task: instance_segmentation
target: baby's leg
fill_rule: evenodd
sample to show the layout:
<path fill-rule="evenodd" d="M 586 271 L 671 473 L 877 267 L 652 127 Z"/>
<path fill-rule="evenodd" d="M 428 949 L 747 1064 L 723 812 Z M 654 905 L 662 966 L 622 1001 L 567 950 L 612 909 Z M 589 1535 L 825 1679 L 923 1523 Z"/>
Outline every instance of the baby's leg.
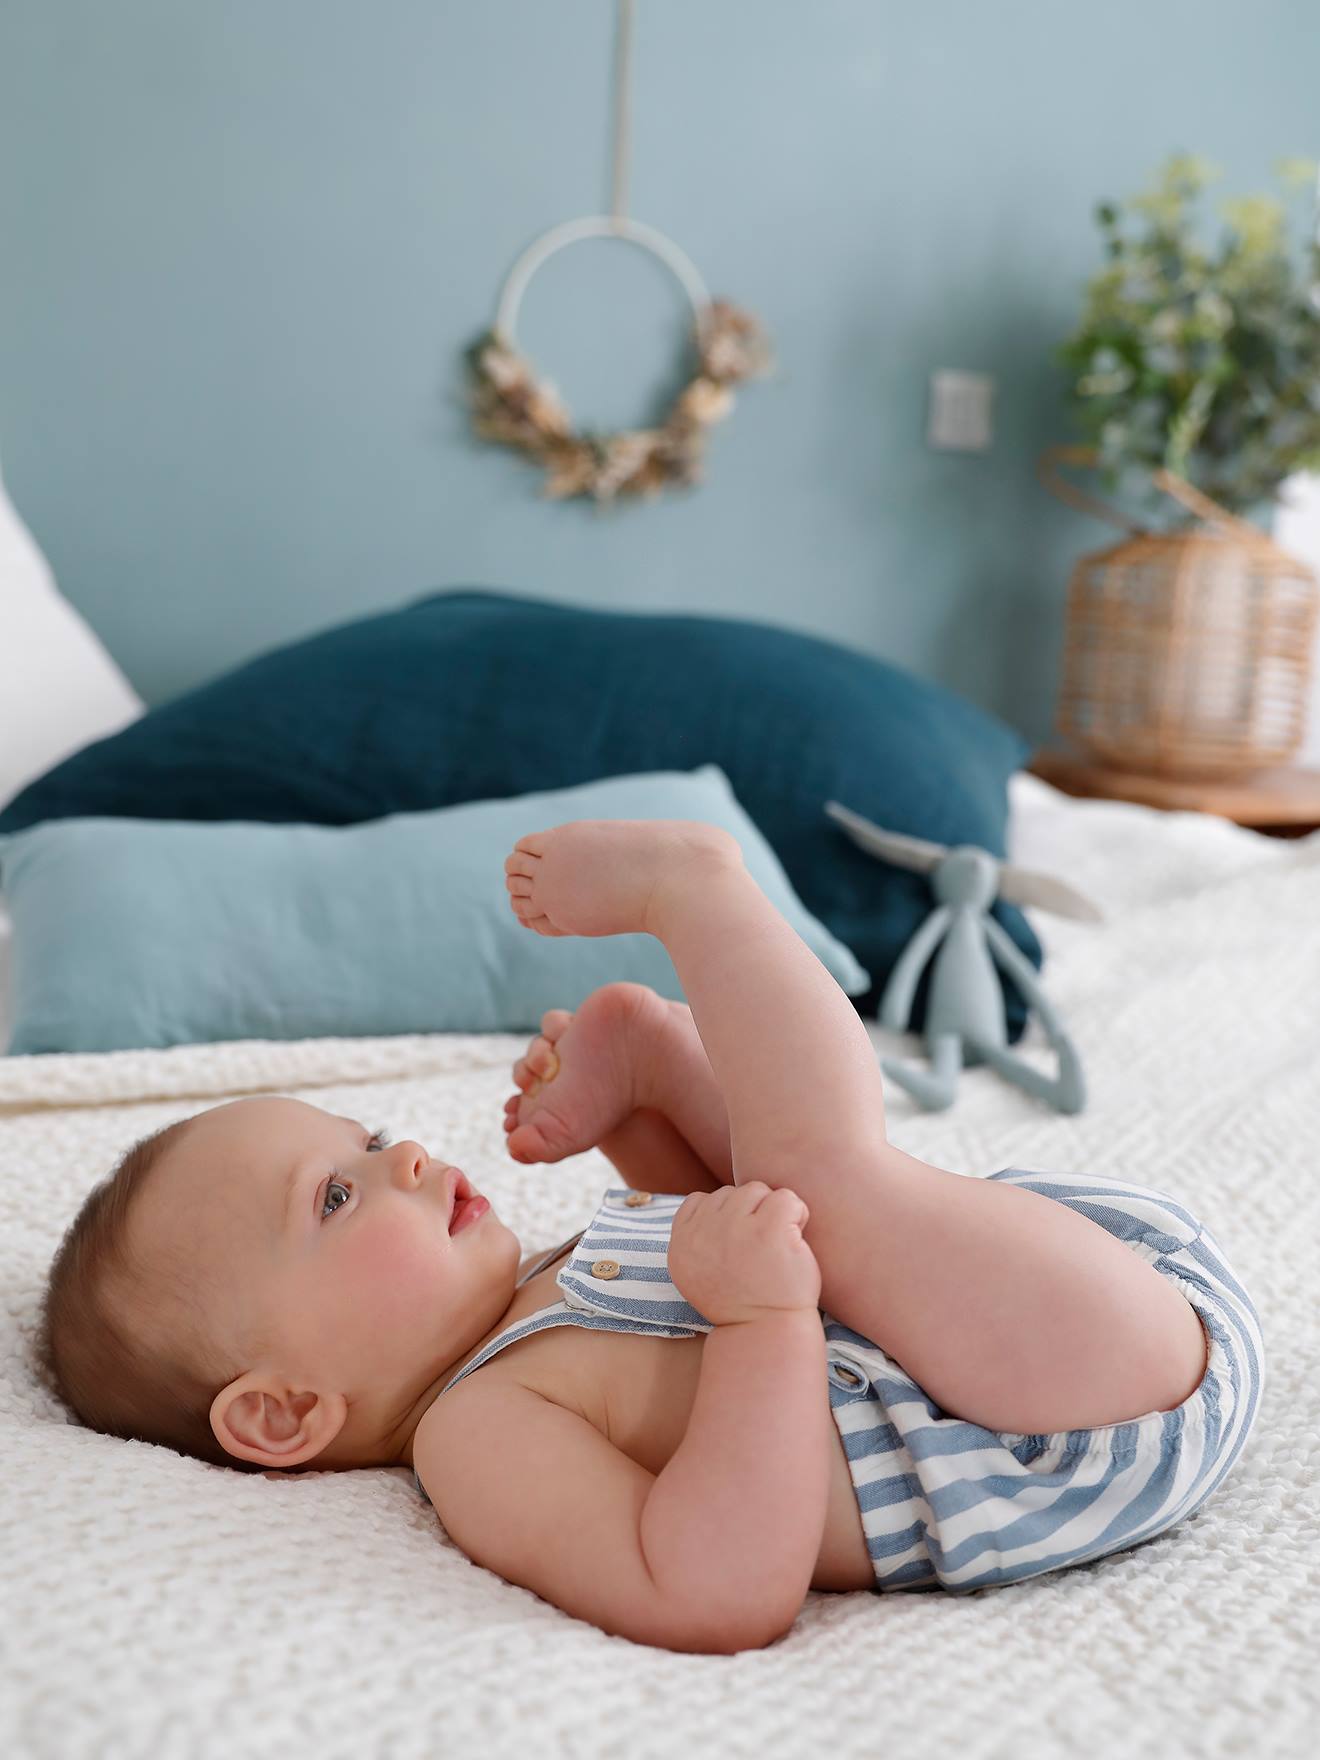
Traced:
<path fill-rule="evenodd" d="M 729 1112 L 735 1182 L 754 1179 L 795 1189 L 812 1212 L 805 1234 L 822 1268 L 822 1305 L 846 1325 L 881 1344 L 944 1409 L 994 1429 L 1032 1432 L 1102 1425 L 1177 1406 L 1205 1373 L 1206 1341 L 1200 1321 L 1178 1289 L 1096 1223 L 1038 1194 L 934 1168 L 893 1148 L 886 1140 L 875 1051 L 846 995 L 740 866 L 662 894 L 654 927 L 676 967 Z"/>
<path fill-rule="evenodd" d="M 638 1060 L 638 1109 L 598 1145 L 634 1188 L 662 1192 L 714 1191 L 734 1182 L 727 1110 L 689 1006 L 669 1000 L 650 1055 Z"/>
<path fill-rule="evenodd" d="M 621 980 L 597 988 L 573 1011 L 552 1008 L 542 1016 L 541 1029 L 512 1068 L 517 1091 L 506 1099 L 504 1124 L 510 1156 L 521 1162 L 554 1161 L 599 1145 L 636 1187 L 661 1192 L 712 1190 L 733 1181 L 726 1110 L 689 1008 L 641 984 Z M 660 1171 L 647 1174 L 646 1159 L 661 1163 Z M 631 1115 L 637 1125 L 624 1131 Z"/>
<path fill-rule="evenodd" d="M 682 1196 L 695 1191 L 717 1192 L 724 1183 L 701 1160 L 686 1137 L 662 1111 L 638 1107 L 597 1145 L 621 1174 L 627 1184 L 637 1190 Z"/>
<path fill-rule="evenodd" d="M 1181 1403 L 1204 1373 L 1206 1341 L 1199 1319 L 1179 1291 L 1098 1224 L 1038 1194 L 933 1168 L 887 1144 L 876 1055 L 852 1003 L 745 871 L 735 840 L 701 826 L 588 821 L 521 839 L 506 867 L 515 911 L 527 925 L 547 934 L 646 931 L 660 938 L 676 967 L 727 1109 L 735 1182 L 755 1179 L 797 1191 L 811 1211 L 805 1234 L 822 1269 L 822 1305 L 846 1325 L 882 1345 L 945 1410 L 994 1429 L 1034 1432 L 1118 1422 Z"/>
<path fill-rule="evenodd" d="M 713 1179 L 712 1189 L 735 1183 L 727 1108 L 689 1005 L 672 1000 L 666 1002 L 667 1018 L 661 1056 L 653 1058 L 642 1082 L 639 1102 L 661 1114 Z"/>
<path fill-rule="evenodd" d="M 728 1109 L 735 1177 L 791 1187 L 812 1211 L 805 1236 L 820 1265 L 824 1309 L 883 1348 L 946 1410 L 995 1430 L 1046 1431 L 1112 1424 L 1177 1405 L 1198 1385 L 1206 1367 L 1206 1335 L 1187 1297 L 1096 1222 L 1037 1193 L 944 1171 L 895 1150 L 885 1137 L 876 1054 L 852 1003 L 740 865 L 663 894 L 654 929 L 675 965 Z"/>

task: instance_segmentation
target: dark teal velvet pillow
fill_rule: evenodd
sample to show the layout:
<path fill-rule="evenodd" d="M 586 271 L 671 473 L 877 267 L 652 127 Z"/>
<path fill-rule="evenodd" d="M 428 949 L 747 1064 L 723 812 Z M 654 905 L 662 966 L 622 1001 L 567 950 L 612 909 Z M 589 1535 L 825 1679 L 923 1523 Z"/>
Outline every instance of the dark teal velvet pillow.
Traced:
<path fill-rule="evenodd" d="M 572 786 L 607 776 L 717 764 L 774 850 L 800 899 L 872 974 L 873 988 L 854 1001 L 873 1015 L 888 971 L 933 904 L 925 878 L 879 863 L 859 850 L 823 812 L 829 798 L 890 829 L 945 844 L 972 843 L 1004 855 L 1008 778 L 1027 756 L 1027 742 L 1003 723 L 958 696 L 880 660 L 830 641 L 761 623 L 697 615 L 610 612 L 485 590 L 457 590 L 336 627 L 258 658 L 148 713 L 124 730 L 73 755 L 22 791 L 0 815 L 0 834 L 69 815 L 348 824 L 392 814 Z M 1041 948 L 1021 912 L 1000 903 L 994 914 L 1038 967 Z M 1017 993 L 1006 990 L 1011 1036 L 1019 1037 L 1024 1017 Z M 925 983 L 917 995 L 917 1024 L 924 1018 Z"/>

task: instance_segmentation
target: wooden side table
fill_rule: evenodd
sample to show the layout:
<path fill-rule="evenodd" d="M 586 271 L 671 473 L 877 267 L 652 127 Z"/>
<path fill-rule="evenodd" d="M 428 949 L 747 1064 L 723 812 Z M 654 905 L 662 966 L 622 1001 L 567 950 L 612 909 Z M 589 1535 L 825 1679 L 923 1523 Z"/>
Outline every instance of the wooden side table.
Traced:
<path fill-rule="evenodd" d="M 1048 748 L 1035 753 L 1028 771 L 1070 796 L 1121 800 L 1168 810 L 1194 811 L 1222 816 L 1244 827 L 1277 836 L 1296 837 L 1320 829 L 1320 771 L 1295 767 L 1263 771 L 1234 780 L 1180 780 L 1111 769 L 1083 757 Z"/>

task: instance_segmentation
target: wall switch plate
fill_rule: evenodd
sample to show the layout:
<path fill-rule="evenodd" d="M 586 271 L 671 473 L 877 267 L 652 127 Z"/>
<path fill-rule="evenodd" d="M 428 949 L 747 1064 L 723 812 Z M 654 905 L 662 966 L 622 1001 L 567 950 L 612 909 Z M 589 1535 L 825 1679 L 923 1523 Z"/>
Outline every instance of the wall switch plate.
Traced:
<path fill-rule="evenodd" d="M 932 448 L 956 450 L 982 450 L 990 447 L 992 436 L 991 406 L 996 383 L 992 376 L 957 370 L 940 370 L 932 373 L 928 431 L 928 443 Z"/>

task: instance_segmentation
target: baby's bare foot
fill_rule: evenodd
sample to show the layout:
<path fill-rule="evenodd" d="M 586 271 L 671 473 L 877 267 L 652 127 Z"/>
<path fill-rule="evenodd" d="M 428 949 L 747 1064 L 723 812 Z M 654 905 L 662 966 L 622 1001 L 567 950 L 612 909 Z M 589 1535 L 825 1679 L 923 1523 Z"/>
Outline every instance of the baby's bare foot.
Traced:
<path fill-rule="evenodd" d="M 532 1040 L 526 1053 L 512 1068 L 520 1091 L 506 1100 L 504 1126 L 511 1158 L 524 1163 L 553 1162 L 595 1146 L 650 1095 L 652 1067 L 664 1056 L 665 1038 L 675 1030 L 673 1006 L 649 987 L 622 981 L 595 990 L 575 1013 L 553 1009 L 542 1017 L 542 1033 Z"/>
<path fill-rule="evenodd" d="M 520 838 L 504 865 L 512 909 L 523 925 L 547 936 L 600 936 L 633 932 L 653 932 L 660 903 L 680 886 L 728 866 L 742 867 L 742 850 L 732 834 L 702 822 L 648 820 L 576 821 Z"/>

